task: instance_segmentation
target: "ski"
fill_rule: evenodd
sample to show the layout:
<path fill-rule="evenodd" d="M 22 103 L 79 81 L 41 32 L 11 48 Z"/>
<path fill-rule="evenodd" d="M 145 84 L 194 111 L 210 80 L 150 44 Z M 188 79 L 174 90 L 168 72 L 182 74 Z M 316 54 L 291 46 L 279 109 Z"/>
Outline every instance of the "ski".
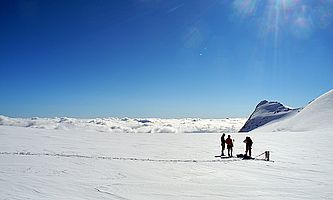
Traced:
<path fill-rule="evenodd" d="M 225 156 L 217 155 L 213 157 L 224 159 L 233 158 L 236 158 L 234 157 Z"/>

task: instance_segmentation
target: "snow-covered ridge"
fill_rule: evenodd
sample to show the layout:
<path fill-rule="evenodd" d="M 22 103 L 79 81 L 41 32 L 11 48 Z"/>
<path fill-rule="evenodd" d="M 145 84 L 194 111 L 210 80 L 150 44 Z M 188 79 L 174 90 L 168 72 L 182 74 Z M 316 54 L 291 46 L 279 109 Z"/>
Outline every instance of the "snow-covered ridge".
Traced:
<path fill-rule="evenodd" d="M 271 122 L 278 120 L 280 120 L 284 118 L 289 117 L 295 114 L 301 110 L 301 108 L 294 109 L 286 106 L 278 102 L 270 102 L 266 100 L 259 102 L 254 111 L 239 132 L 248 132 L 259 127 Z"/>
<path fill-rule="evenodd" d="M 0 115 L 0 126 L 8 126 L 25 127 L 45 129 L 58 129 L 62 130 L 73 129 L 77 129 L 94 130 L 102 132 L 121 133 L 210 133 L 233 132 L 237 132 L 245 122 L 246 119 L 242 118 L 210 119 L 189 118 L 181 119 L 171 119 L 149 118 L 145 119 L 129 118 L 105 118 L 87 119 L 69 118 L 65 117 L 57 118 L 39 118 L 35 117 L 31 118 L 12 118 Z"/>
<path fill-rule="evenodd" d="M 258 131 L 272 132 L 279 131 L 292 131 L 296 132 L 317 130 L 324 129 L 332 131 L 333 129 L 333 89 L 328 92 L 324 94 L 312 101 L 299 112 L 295 115 L 273 123 L 259 128 Z"/>

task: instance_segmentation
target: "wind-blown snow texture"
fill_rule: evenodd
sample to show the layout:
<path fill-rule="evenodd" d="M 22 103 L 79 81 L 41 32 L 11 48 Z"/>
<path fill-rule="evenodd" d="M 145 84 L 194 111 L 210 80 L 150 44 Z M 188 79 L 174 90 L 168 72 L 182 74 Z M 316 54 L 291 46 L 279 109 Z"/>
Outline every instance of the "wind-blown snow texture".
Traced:
<path fill-rule="evenodd" d="M 278 102 L 269 102 L 266 100 L 259 102 L 254 111 L 244 125 L 240 130 L 239 132 L 248 132 L 259 127 L 276 120 L 280 120 L 286 117 L 289 117 L 295 114 L 301 110 L 301 108 L 295 109 L 290 108 L 285 106 Z"/>
<path fill-rule="evenodd" d="M 0 115 L 0 125 L 9 126 L 27 127 L 45 129 L 55 129 L 66 130 L 75 129 L 94 130 L 102 132 L 121 133 L 210 133 L 233 132 L 237 132 L 244 123 L 246 119 L 242 118 L 211 119 L 188 118 L 182 119 L 161 119 L 157 118 L 145 119 L 115 118 L 80 119 L 63 117 L 61 118 L 11 118 Z"/>
<path fill-rule="evenodd" d="M 292 117 L 268 124 L 251 132 L 251 137 L 254 142 L 252 155 L 257 155 L 267 150 L 271 150 L 271 158 L 275 162 L 269 162 L 257 160 L 218 159 L 213 156 L 220 153 L 220 134 L 213 133 L 207 134 L 160 134 L 140 133 L 142 134 L 101 132 L 94 129 L 43 129 L 9 126 L 0 126 L 0 199 L 127 199 L 149 200 L 158 199 L 196 199 L 200 200 L 209 199 L 253 199 L 257 200 L 282 199 L 333 199 L 333 133 L 333 114 L 332 110 L 333 100 L 333 90 L 316 99 L 300 112 Z M 247 135 L 243 133 L 233 133 L 234 143 L 234 154 L 244 152 L 245 148 L 243 141 Z M 18 118 L 16 123 L 25 124 L 24 120 Z"/>

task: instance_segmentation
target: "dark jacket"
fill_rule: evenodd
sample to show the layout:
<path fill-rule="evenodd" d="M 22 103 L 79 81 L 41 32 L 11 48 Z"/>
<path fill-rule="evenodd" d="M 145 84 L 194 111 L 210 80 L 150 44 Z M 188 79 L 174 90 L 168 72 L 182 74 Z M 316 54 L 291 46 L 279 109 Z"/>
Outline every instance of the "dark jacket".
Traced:
<path fill-rule="evenodd" d="M 221 146 L 225 146 L 226 141 L 224 137 L 225 136 L 221 136 Z"/>
<path fill-rule="evenodd" d="M 251 148 L 253 143 L 253 142 L 250 137 L 247 137 L 244 141 L 245 144 L 246 142 L 246 147 Z"/>

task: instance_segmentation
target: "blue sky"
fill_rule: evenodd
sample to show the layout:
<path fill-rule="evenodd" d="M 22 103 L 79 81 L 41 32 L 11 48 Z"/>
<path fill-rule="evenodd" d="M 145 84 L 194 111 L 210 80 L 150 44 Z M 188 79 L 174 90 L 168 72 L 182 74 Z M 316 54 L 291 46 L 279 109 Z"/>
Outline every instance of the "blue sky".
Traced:
<path fill-rule="evenodd" d="M 187 117 L 219 118 L 228 117 L 247 117 L 261 99 L 275 100 L 294 107 L 302 106 L 323 93 L 333 88 L 333 1 L 329 0 L 242 0 L 168 0 L 131 0 L 67 1 L 1 0 L 0 5 L 0 92 L 0 114 L 16 117 L 42 116 L 101 117 L 111 116 L 180 118 Z"/>

